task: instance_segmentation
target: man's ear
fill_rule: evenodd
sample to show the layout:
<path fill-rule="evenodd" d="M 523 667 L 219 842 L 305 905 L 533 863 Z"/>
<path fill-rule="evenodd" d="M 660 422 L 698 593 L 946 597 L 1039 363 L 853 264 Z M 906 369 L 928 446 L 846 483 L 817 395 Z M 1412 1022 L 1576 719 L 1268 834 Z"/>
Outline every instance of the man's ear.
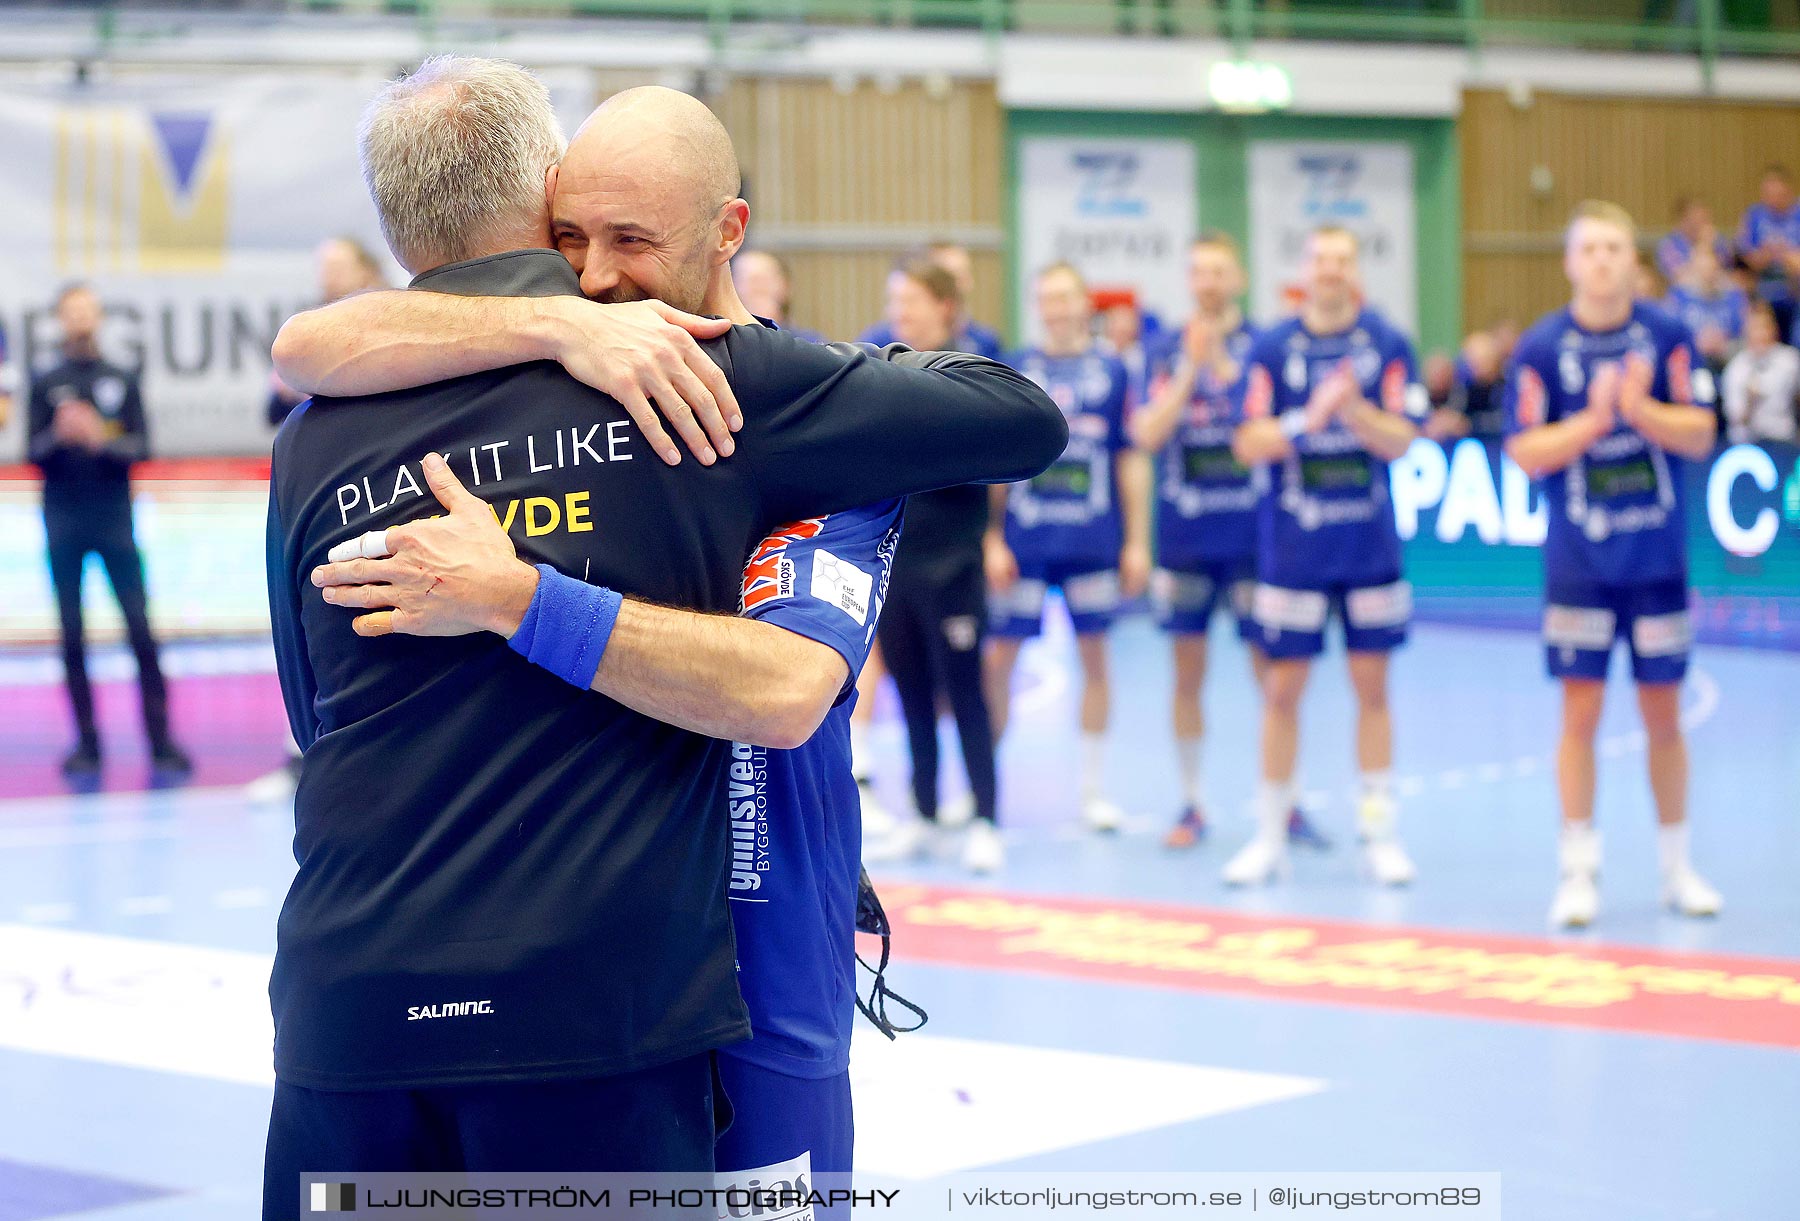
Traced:
<path fill-rule="evenodd" d="M 745 243 L 749 210 L 749 206 L 745 200 L 737 198 L 725 205 L 720 224 L 720 237 L 719 252 L 722 256 L 719 262 L 729 262 Z"/>

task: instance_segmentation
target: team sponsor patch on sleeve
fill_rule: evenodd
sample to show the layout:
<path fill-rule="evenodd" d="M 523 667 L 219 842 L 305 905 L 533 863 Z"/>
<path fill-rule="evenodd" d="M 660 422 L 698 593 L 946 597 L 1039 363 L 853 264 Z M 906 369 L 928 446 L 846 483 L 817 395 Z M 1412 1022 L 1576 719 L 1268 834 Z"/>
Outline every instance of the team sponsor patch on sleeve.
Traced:
<path fill-rule="evenodd" d="M 1246 419 L 1260 419 L 1269 417 L 1272 411 L 1273 399 L 1273 383 L 1268 371 L 1263 365 L 1252 365 L 1247 376 L 1244 403 L 1244 414 Z"/>
<path fill-rule="evenodd" d="M 826 518 L 814 518 L 786 525 L 766 537 L 753 553 L 744 571 L 740 593 L 740 613 L 747 613 L 771 602 L 794 597 L 794 565 L 787 553 L 792 543 L 817 537 L 824 527 Z"/>
<path fill-rule="evenodd" d="M 1412 405 L 1405 363 L 1402 359 L 1396 358 L 1388 362 L 1382 373 L 1380 395 L 1382 408 L 1393 414 L 1411 414 Z"/>
<path fill-rule="evenodd" d="M 1515 414 L 1520 427 L 1527 428 L 1536 427 L 1546 422 L 1547 394 L 1543 380 L 1534 367 L 1525 364 L 1518 370 Z"/>
<path fill-rule="evenodd" d="M 872 574 L 822 548 L 812 554 L 811 593 L 813 598 L 829 603 L 855 620 L 858 625 L 866 626 L 869 618 L 874 582 Z"/>
<path fill-rule="evenodd" d="M 1677 404 L 1690 405 L 1695 402 L 1691 357 L 1686 344 L 1678 344 L 1669 352 L 1665 366 L 1669 389 L 1670 401 Z"/>

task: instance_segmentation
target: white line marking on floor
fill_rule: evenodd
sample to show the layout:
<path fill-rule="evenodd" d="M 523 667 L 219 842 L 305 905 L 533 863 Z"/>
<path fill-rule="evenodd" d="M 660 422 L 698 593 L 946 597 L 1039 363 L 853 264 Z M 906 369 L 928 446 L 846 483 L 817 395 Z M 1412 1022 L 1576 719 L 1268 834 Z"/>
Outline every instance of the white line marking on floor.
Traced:
<path fill-rule="evenodd" d="M 76 912 L 74 905 L 67 903 L 43 903 L 28 905 L 21 910 L 21 920 L 26 923 L 37 924 L 60 923 L 74 919 Z"/>
<path fill-rule="evenodd" d="M 253 887 L 223 890 L 213 894 L 212 903 L 217 909 L 229 910 L 265 907 L 270 901 L 269 892 L 262 888 Z"/>

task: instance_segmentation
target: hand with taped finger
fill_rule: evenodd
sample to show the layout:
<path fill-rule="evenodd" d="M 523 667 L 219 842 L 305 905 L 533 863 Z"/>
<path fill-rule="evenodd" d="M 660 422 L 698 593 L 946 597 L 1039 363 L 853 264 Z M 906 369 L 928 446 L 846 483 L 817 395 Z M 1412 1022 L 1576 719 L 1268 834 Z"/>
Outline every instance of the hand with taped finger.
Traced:
<path fill-rule="evenodd" d="M 454 636 L 489 630 L 511 637 L 531 603 L 539 576 L 536 569 L 518 558 L 511 540 L 486 503 L 466 490 L 440 454 L 431 454 L 421 463 L 427 483 L 447 513 L 443 516 L 366 534 L 332 549 L 329 562 L 313 570 L 312 581 L 331 605 L 373 611 L 353 619 L 352 628 L 361 636 L 379 636 L 394 633 L 424 636 Z"/>

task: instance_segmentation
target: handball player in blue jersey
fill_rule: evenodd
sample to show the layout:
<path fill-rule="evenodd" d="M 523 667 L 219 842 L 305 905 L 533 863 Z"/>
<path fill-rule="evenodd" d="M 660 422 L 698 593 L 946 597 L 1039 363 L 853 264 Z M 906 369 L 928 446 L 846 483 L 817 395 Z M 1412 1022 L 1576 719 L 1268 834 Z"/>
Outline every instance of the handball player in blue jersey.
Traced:
<path fill-rule="evenodd" d="M 1685 915 L 1708 916 L 1720 910 L 1721 897 L 1689 864 L 1686 811 L 1688 764 L 1678 702 L 1692 638 L 1687 581 L 1684 461 L 1707 458 L 1716 436 L 1712 374 L 1699 364 L 1691 333 L 1680 321 L 1631 294 L 1637 259 L 1633 219 L 1614 203 L 1581 204 L 1567 230 L 1564 265 L 1573 290 L 1571 304 L 1543 318 L 1522 336 L 1509 369 L 1507 453 L 1540 485 L 1546 508 L 1544 640 L 1549 671 L 1562 685 L 1563 711 L 1556 770 L 1561 801 L 1560 880 L 1549 917 L 1557 926 L 1584 927 L 1597 917 L 1600 840 L 1593 824 L 1597 733 L 1613 645 L 1626 641 L 1647 740 L 1647 765 L 1657 809 L 1664 903 Z"/>
<path fill-rule="evenodd" d="M 1150 588 L 1160 624 L 1172 635 L 1175 677 L 1172 716 L 1181 788 L 1181 811 L 1163 843 L 1170 848 L 1188 848 L 1205 833 L 1201 696 L 1208 664 L 1207 631 L 1216 609 L 1229 608 L 1249 652 L 1259 688 L 1264 661 L 1249 612 L 1255 581 L 1256 484 L 1251 472 L 1232 456 L 1230 443 L 1239 419 L 1241 378 L 1255 333 L 1238 304 L 1246 283 L 1235 243 L 1220 232 L 1199 237 L 1189 249 L 1188 282 L 1194 305 L 1192 319 L 1151 350 L 1150 397 L 1130 425 L 1134 443 L 1155 455 L 1157 567 Z M 1288 840 L 1322 848 L 1327 842 L 1296 807 L 1289 813 Z"/>
<path fill-rule="evenodd" d="M 1116 830 L 1122 812 L 1103 792 L 1104 737 L 1109 720 L 1110 694 L 1105 635 L 1123 600 L 1144 594 L 1150 577 L 1149 502 L 1152 473 L 1148 457 L 1130 444 L 1125 423 L 1131 408 L 1128 371 L 1118 358 L 1098 349 L 1091 331 L 1092 311 L 1087 285 L 1075 267 L 1059 262 L 1038 273 L 1035 293 L 1045 342 L 1009 357 L 1008 362 L 1045 390 L 1070 422 L 1069 446 L 1049 470 L 1031 481 L 993 489 L 994 514 L 983 550 L 991 594 L 988 693 L 998 736 L 1007 723 L 1011 677 L 1022 644 L 1040 632 L 1048 590 L 1060 589 L 1074 627 L 1082 671 L 1080 787 L 1081 817 L 1094 830 Z"/>
<path fill-rule="evenodd" d="M 1204 724 L 1200 698 L 1208 661 L 1207 632 L 1216 611 L 1226 609 L 1234 616 L 1239 636 L 1249 644 L 1252 665 L 1260 687 L 1264 664 L 1249 611 L 1255 583 L 1256 510 L 1261 491 L 1254 473 L 1235 458 L 1231 447 L 1241 408 L 1237 392 L 1249 339 L 1247 330 L 1224 335 L 1213 318 L 1198 314 L 1186 323 L 1175 359 L 1156 373 L 1150 405 L 1131 422 L 1134 442 L 1156 457 L 1156 566 L 1150 589 L 1159 624 L 1172 635 L 1175 677 L 1173 719 L 1182 791 L 1182 808 L 1165 844 L 1186 848 L 1205 832 L 1201 747 Z"/>
<path fill-rule="evenodd" d="M 1341 618 L 1356 706 L 1356 747 L 1360 778 L 1358 825 L 1371 875 L 1383 885 L 1410 883 L 1415 869 L 1399 840 L 1391 771 L 1392 729 L 1387 700 L 1389 654 L 1404 642 L 1411 609 L 1410 588 L 1402 577 L 1400 543 L 1388 487 L 1388 464 L 1406 453 L 1429 406 L 1409 341 L 1377 311 L 1362 305 L 1357 238 L 1342 227 L 1314 229 L 1306 244 L 1303 303 L 1299 315 L 1262 331 L 1252 347 L 1245 376 L 1244 416 L 1234 442 L 1239 460 L 1262 468 L 1266 482 L 1259 506 L 1257 587 L 1252 610 L 1268 660 L 1264 685 L 1262 771 L 1255 836 L 1224 868 L 1225 881 L 1239 886 L 1264 882 L 1286 868 L 1285 830 L 1293 802 L 1299 707 L 1313 659 L 1322 653 L 1328 618 Z"/>
<path fill-rule="evenodd" d="M 1800 282 L 1800 199 L 1796 198 L 1793 176 L 1785 166 L 1771 165 L 1764 171 L 1759 186 L 1759 199 L 1744 213 L 1736 239 L 1737 252 L 1747 268 L 1756 276 L 1755 292 L 1774 308 L 1782 335 L 1791 334 L 1796 322 L 1795 282 Z"/>

